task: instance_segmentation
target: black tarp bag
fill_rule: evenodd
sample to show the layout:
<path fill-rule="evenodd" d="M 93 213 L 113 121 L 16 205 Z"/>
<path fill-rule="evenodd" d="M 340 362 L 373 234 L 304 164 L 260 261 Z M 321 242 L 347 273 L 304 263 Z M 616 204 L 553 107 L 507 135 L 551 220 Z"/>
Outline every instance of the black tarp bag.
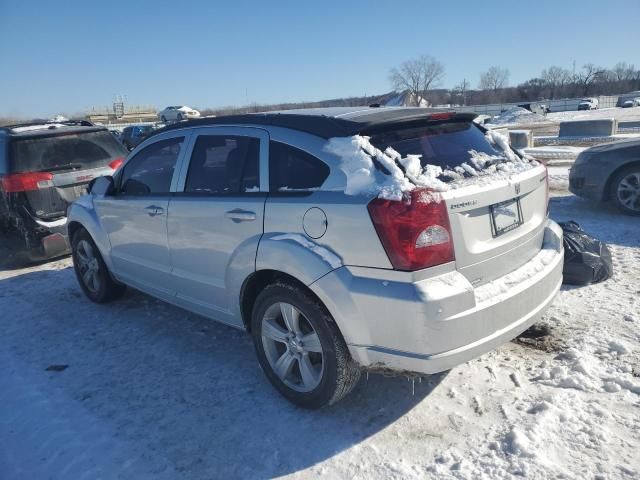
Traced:
<path fill-rule="evenodd" d="M 563 283 L 574 285 L 586 285 L 603 281 L 613 276 L 613 268 L 611 254 L 608 248 L 605 244 L 589 235 L 574 221 L 558 223 L 563 230 L 564 260 L 563 275 Z"/>

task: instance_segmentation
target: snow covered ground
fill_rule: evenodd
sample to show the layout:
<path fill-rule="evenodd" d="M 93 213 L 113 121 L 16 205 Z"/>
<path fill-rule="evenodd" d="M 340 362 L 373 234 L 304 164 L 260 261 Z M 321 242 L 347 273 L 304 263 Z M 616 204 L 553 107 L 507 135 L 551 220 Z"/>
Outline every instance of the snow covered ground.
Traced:
<path fill-rule="evenodd" d="M 127 478 L 191 479 L 288 477 L 293 478 L 441 478 L 472 479 L 530 478 L 603 479 L 640 477 L 640 282 L 640 219 L 623 216 L 610 207 L 591 204 L 569 195 L 562 186 L 567 167 L 552 167 L 551 216 L 557 220 L 573 219 L 611 246 L 616 277 L 598 285 L 579 288 L 564 287 L 542 321 L 540 338 L 522 338 L 444 374 L 423 378 L 421 382 L 373 375 L 363 379 L 352 395 L 333 407 L 314 412 L 300 410 L 287 403 L 271 387 L 259 369 L 249 336 L 129 290 L 123 300 L 102 307 L 89 303 L 79 291 L 68 259 L 29 268 L 0 270 L 0 309 L 2 321 L 0 344 L 0 478 L 8 480 Z"/>
<path fill-rule="evenodd" d="M 621 122 L 636 122 L 640 121 L 640 107 L 626 108 L 607 108 L 584 111 L 571 111 L 555 112 L 549 113 L 545 116 L 531 112 L 523 108 L 518 107 L 514 107 L 493 118 L 487 126 L 513 127 L 519 125 L 532 125 L 548 123 L 558 123 L 563 121 L 605 119 L 614 118 Z"/>
<path fill-rule="evenodd" d="M 619 122 L 636 121 L 640 120 L 640 107 L 624 108 L 612 107 L 586 111 L 574 111 L 554 112 L 547 114 L 546 118 L 551 121 L 558 122 L 570 120 L 589 120 L 615 118 Z"/>
<path fill-rule="evenodd" d="M 522 152 L 530 156 L 539 161 L 547 162 L 547 164 L 573 162 L 584 149 L 584 147 L 564 146 L 547 146 L 531 147 L 523 149 Z"/>

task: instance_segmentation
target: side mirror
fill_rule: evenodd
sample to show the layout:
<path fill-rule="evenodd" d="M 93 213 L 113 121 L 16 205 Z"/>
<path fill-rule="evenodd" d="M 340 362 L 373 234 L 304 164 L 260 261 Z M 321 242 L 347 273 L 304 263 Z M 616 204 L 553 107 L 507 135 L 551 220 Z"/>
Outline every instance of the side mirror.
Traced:
<path fill-rule="evenodd" d="M 115 185 L 114 180 L 112 176 L 102 176 L 94 179 L 89 183 L 88 188 L 88 192 L 92 194 L 97 195 L 108 196 L 113 194 L 115 190 Z"/>

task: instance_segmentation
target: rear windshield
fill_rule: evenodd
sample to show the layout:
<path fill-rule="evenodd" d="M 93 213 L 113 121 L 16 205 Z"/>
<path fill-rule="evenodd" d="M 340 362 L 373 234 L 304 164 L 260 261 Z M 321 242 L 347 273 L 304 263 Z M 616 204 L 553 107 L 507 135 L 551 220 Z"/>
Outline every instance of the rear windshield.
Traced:
<path fill-rule="evenodd" d="M 427 164 L 439 166 L 444 169 L 453 169 L 470 160 L 469 150 L 473 150 L 491 155 L 500 155 L 501 153 L 493 148 L 481 130 L 473 122 L 450 122 L 446 123 L 436 123 L 432 125 L 415 128 L 389 131 L 372 136 L 370 141 L 373 145 L 382 150 L 391 147 L 404 157 L 408 155 L 421 155 L 421 163 L 424 168 Z"/>
<path fill-rule="evenodd" d="M 106 165 L 114 158 L 126 156 L 127 152 L 124 148 L 113 136 L 109 131 L 105 131 L 75 133 L 48 137 L 17 139 L 12 140 L 12 154 L 10 158 L 10 167 L 12 172 L 39 171 L 58 171 L 80 169 L 95 168 Z"/>

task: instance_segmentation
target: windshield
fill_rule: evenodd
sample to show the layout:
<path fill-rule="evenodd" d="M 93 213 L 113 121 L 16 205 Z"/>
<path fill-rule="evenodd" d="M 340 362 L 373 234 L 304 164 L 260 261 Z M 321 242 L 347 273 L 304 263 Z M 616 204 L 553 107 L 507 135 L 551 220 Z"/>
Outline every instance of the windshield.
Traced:
<path fill-rule="evenodd" d="M 12 172 L 17 172 L 93 168 L 106 165 L 114 158 L 126 156 L 124 148 L 107 130 L 94 132 L 86 132 L 38 138 L 15 139 L 12 143 L 11 168 Z"/>
<path fill-rule="evenodd" d="M 443 170 L 453 169 L 470 160 L 470 150 L 491 155 L 499 155 L 503 153 L 494 149 L 480 129 L 471 122 L 446 122 L 422 127 L 390 131 L 370 137 L 372 144 L 384 151 L 387 147 L 391 147 L 404 157 L 408 155 L 421 155 L 421 166 L 431 165 L 440 166 Z"/>

